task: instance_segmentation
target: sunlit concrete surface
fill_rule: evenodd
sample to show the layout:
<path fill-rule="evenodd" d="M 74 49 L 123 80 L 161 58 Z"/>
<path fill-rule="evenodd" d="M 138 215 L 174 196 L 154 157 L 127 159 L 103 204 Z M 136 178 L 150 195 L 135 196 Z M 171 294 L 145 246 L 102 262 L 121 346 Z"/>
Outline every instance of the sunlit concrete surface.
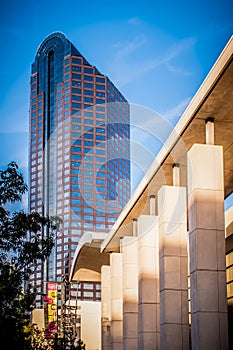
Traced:
<path fill-rule="evenodd" d="M 79 304 L 80 330 L 80 337 L 83 341 L 86 346 L 87 350 L 101 350 L 101 335 L 100 337 L 101 331 L 101 302 L 91 301 L 79 301 L 78 306 Z"/>
<path fill-rule="evenodd" d="M 45 328 L 45 324 L 44 309 L 35 309 L 37 308 L 33 309 L 31 317 L 32 324 L 36 325 L 39 329 L 43 329 Z"/>
<path fill-rule="evenodd" d="M 188 190 L 189 212 L 189 239 L 190 273 L 191 309 L 191 337 L 193 350 L 203 350 L 209 348 L 217 350 L 220 349 L 228 349 L 228 329 L 226 291 L 226 272 L 225 249 L 224 199 L 223 172 L 223 154 L 221 146 L 211 145 L 194 144 L 188 153 Z"/>
<path fill-rule="evenodd" d="M 138 306 L 138 339 L 139 349 L 159 349 L 159 330 L 160 320 L 159 297 L 159 256 L 158 251 L 159 251 L 158 228 L 158 218 L 153 215 L 141 215 L 138 219 L 138 262 L 137 260 L 138 268 L 138 291 L 139 295 Z"/>
<path fill-rule="evenodd" d="M 159 275 L 160 279 L 160 341 L 161 349 L 172 350 L 189 350 L 189 344 L 188 304 L 188 267 L 187 234 L 186 203 L 186 188 L 177 186 L 162 186 L 158 193 L 159 240 L 159 261 L 160 271 Z"/>
<path fill-rule="evenodd" d="M 138 258 L 138 254 L 137 239 L 134 237 L 123 237 L 121 243 L 122 258 L 123 270 L 123 321 L 124 319 L 123 328 L 123 348 L 130 350 L 138 350 L 138 266 L 137 262 Z"/>

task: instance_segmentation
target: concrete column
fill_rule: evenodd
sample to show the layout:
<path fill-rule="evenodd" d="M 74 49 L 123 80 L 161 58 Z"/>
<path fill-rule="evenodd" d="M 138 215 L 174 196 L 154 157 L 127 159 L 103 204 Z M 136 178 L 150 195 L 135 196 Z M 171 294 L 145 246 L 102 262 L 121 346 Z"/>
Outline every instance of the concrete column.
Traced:
<path fill-rule="evenodd" d="M 176 162 L 173 166 L 173 186 L 180 186 L 180 165 L 177 163 Z"/>
<path fill-rule="evenodd" d="M 156 195 L 150 195 L 150 215 L 156 215 Z"/>
<path fill-rule="evenodd" d="M 215 350 L 224 350 L 228 348 L 227 308 L 226 297 L 225 245 L 224 224 L 224 200 L 223 167 L 223 154 L 221 146 L 210 145 L 194 144 L 188 153 L 188 191 L 189 213 L 189 241 L 190 263 L 191 313 L 191 328 L 192 350 L 204 350 L 208 349 Z"/>
<path fill-rule="evenodd" d="M 138 236 L 137 235 L 137 219 L 134 218 L 133 221 L 133 232 L 132 232 L 134 237 Z"/>
<path fill-rule="evenodd" d="M 123 260 L 123 348 L 126 350 L 138 350 L 138 274 L 137 251 L 137 237 L 124 237 L 121 241 L 122 245 L 121 248 Z"/>
<path fill-rule="evenodd" d="M 122 253 L 111 253 L 110 258 L 110 262 L 111 284 L 111 330 L 112 350 L 123 350 L 123 304 L 122 295 L 123 297 L 122 288 Z"/>
<path fill-rule="evenodd" d="M 103 265 L 101 268 L 101 301 L 102 313 L 101 311 L 102 317 L 102 350 L 111 350 L 111 303 L 110 274 L 110 266 Z"/>
<path fill-rule="evenodd" d="M 214 145 L 214 118 L 210 117 L 206 119 L 206 144 L 210 145 Z"/>
<path fill-rule="evenodd" d="M 158 232 L 157 217 L 150 215 L 141 215 L 138 219 L 138 283 L 139 287 L 138 316 L 138 334 L 139 344 L 138 346 L 140 350 L 155 350 L 159 349 L 159 327 L 160 323 L 159 318 L 159 267 L 158 244 Z"/>
<path fill-rule="evenodd" d="M 158 192 L 159 237 L 160 273 L 160 350 L 189 350 L 189 345 L 188 305 L 188 271 L 187 236 L 186 201 L 186 188 L 171 186 L 162 186 Z"/>

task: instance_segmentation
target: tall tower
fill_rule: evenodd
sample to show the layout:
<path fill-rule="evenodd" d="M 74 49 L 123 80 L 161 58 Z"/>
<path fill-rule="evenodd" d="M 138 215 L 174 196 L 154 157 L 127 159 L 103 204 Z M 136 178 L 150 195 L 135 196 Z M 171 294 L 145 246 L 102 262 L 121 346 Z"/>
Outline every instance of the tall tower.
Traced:
<path fill-rule="evenodd" d="M 48 36 L 38 48 L 31 72 L 29 175 L 29 201 L 30 211 L 36 211 L 42 214 L 51 216 L 56 215 L 62 219 L 62 224 L 57 234 L 55 247 L 48 261 L 38 266 L 31 281 L 38 290 L 38 306 L 43 300 L 39 297 L 45 293 L 45 281 L 61 281 L 63 275 L 68 276 L 76 247 L 82 235 L 86 232 L 93 232 L 101 234 L 107 233 L 130 197 L 130 119 L 129 104 L 107 76 L 100 73 L 97 68 L 89 64 L 63 33 L 55 32 Z M 83 299 L 100 300 L 100 286 L 93 283 L 90 287 L 86 284 L 80 287 L 83 292 L 79 295 Z M 49 233 L 43 232 L 44 236 Z"/>

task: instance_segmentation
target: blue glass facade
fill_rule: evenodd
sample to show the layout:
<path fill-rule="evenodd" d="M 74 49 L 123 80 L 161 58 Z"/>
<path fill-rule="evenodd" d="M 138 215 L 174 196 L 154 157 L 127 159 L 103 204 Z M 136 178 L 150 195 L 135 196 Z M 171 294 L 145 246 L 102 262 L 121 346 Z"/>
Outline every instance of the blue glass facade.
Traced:
<path fill-rule="evenodd" d="M 62 225 L 57 235 L 56 244 L 49 261 L 38 267 L 32 280 L 40 293 L 43 293 L 43 281 L 50 280 L 61 280 L 62 274 L 69 275 L 72 259 L 78 242 L 83 234 L 88 231 L 107 233 L 130 197 L 130 120 L 129 105 L 124 97 L 109 79 L 98 71 L 96 67 L 90 65 L 66 37 L 61 33 L 53 33 L 45 39 L 38 49 L 32 68 L 31 81 L 30 124 L 30 211 L 36 210 L 44 215 L 56 215 L 62 218 Z M 94 300 L 100 297 L 95 295 Z"/>

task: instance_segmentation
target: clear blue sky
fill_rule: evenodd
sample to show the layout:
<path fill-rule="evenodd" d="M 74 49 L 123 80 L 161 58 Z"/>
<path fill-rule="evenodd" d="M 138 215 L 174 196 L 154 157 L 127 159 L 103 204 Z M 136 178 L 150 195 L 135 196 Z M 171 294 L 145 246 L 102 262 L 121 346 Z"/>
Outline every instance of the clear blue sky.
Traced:
<path fill-rule="evenodd" d="M 0 65 L 0 167 L 5 166 L 10 160 L 15 160 L 27 178 L 28 146 L 29 94 L 29 85 L 31 66 L 38 47 L 47 35 L 55 31 L 62 31 L 85 57 L 104 74 L 108 75 L 125 96 L 131 104 L 135 104 L 159 113 L 169 126 L 175 125 L 177 121 L 206 76 L 233 33 L 233 2 L 229 0 L 203 1 L 198 0 L 191 2 L 183 1 L 151 0 L 137 1 L 112 1 L 46 0 L 2 0 L 0 7 L 1 46 Z M 156 151 L 151 141 L 151 151 L 147 145 L 148 165 Z M 137 139 L 143 144 L 144 134 Z M 144 169 L 137 175 L 135 169 L 135 177 L 142 175 Z"/>

